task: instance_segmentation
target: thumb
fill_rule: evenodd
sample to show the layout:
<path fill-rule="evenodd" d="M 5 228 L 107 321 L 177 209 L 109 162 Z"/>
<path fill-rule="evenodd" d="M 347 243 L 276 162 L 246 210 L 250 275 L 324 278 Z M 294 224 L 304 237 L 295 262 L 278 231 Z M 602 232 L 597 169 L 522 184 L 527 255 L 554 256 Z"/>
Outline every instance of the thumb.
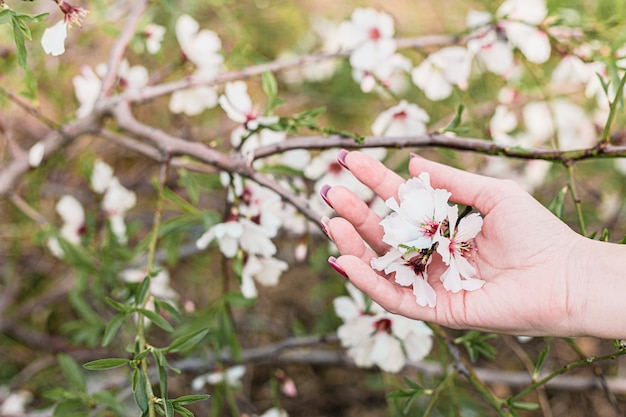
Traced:
<path fill-rule="evenodd" d="M 457 203 L 474 207 L 483 213 L 487 213 L 501 197 L 503 192 L 509 192 L 516 189 L 517 185 L 512 181 L 493 178 L 471 173 L 426 159 L 416 154 L 412 154 L 409 164 L 409 171 L 412 176 L 417 176 L 426 171 L 430 176 L 431 185 L 435 188 L 442 188 L 447 190 L 452 193 L 451 200 Z"/>

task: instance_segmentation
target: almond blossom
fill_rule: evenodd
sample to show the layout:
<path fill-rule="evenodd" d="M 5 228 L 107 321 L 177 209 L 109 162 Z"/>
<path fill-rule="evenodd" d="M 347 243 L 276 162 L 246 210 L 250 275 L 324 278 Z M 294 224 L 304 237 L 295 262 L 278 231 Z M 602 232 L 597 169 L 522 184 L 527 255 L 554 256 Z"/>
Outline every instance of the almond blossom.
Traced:
<path fill-rule="evenodd" d="M 276 286 L 279 282 L 280 277 L 284 271 L 288 270 L 288 264 L 281 260 L 270 257 L 260 257 L 252 255 L 247 258 L 244 265 L 241 276 L 241 290 L 244 297 L 249 298 L 256 298 L 258 294 L 255 281 L 262 285 L 267 287 Z"/>
<path fill-rule="evenodd" d="M 236 388 L 241 387 L 241 379 L 245 373 L 245 366 L 241 365 L 235 365 L 224 370 L 217 371 L 198 376 L 192 380 L 191 385 L 192 389 L 198 391 L 202 389 L 205 384 L 215 385 L 220 384 L 225 384 L 231 387 Z"/>
<path fill-rule="evenodd" d="M 441 256 L 448 268 L 440 277 L 445 289 L 454 293 L 461 291 L 462 289 L 471 291 L 481 288 L 484 284 L 483 280 L 475 278 L 476 272 L 475 268 L 471 265 L 467 259 L 474 247 L 473 240 L 481 229 L 483 221 L 481 217 L 478 213 L 472 213 L 462 218 L 457 225 L 458 215 L 458 206 L 449 206 L 448 223 L 450 226 L 450 232 L 449 237 L 438 235 L 437 240 L 438 244 L 436 250 Z"/>
<path fill-rule="evenodd" d="M 365 295 L 350 284 L 345 285 L 350 296 L 342 296 L 332 300 L 337 315 L 343 320 L 343 324 L 338 328 L 337 333 L 343 347 L 348 348 L 348 354 L 355 362 L 358 367 L 370 367 L 377 364 L 383 371 L 395 373 L 400 371 L 406 363 L 407 359 L 411 361 L 420 361 L 432 350 L 432 331 L 422 322 L 387 312 L 375 302 L 366 303 Z"/>
<path fill-rule="evenodd" d="M 264 116 L 253 106 L 252 101 L 247 91 L 247 86 L 245 82 L 241 81 L 236 81 L 225 84 L 225 93 L 219 97 L 218 102 L 229 118 L 235 122 L 243 124 L 246 129 L 251 131 L 255 130 L 260 126 L 268 126 L 277 123 L 279 119 L 277 116 Z"/>
<path fill-rule="evenodd" d="M 85 231 L 85 213 L 82 204 L 76 198 L 71 195 L 65 195 L 56 203 L 56 210 L 63 221 L 63 225 L 60 230 L 60 237 L 70 244 L 79 245 L 82 237 Z M 53 255 L 59 258 L 63 258 L 64 254 L 63 250 L 57 238 L 53 237 L 48 240 L 47 245 Z"/>
<path fill-rule="evenodd" d="M 398 137 L 420 135 L 426 133 L 426 124 L 430 120 L 428 114 L 422 108 L 415 104 L 409 103 L 403 99 L 400 103 L 382 112 L 375 120 L 372 126 L 372 133 L 377 136 Z"/>
<path fill-rule="evenodd" d="M 161 45 L 166 31 L 165 27 L 154 23 L 150 23 L 144 28 L 143 35 L 145 38 L 146 50 L 151 54 L 155 54 L 161 50 Z"/>
<path fill-rule="evenodd" d="M 396 50 L 396 43 L 393 37 L 395 31 L 393 18 L 384 12 L 380 12 L 372 8 L 356 8 L 353 12 L 350 21 L 343 22 L 339 29 L 339 34 L 343 50 L 352 50 L 349 60 L 352 67 L 362 70 L 372 71 L 379 65 L 387 60 Z"/>
<path fill-rule="evenodd" d="M 398 95 L 407 91 L 409 87 L 407 80 L 407 76 L 412 69 L 412 63 L 408 58 L 400 54 L 395 53 L 384 61 L 379 63 L 376 67 L 370 70 L 366 70 L 354 68 L 352 72 L 353 79 L 358 82 L 363 92 L 368 93 L 374 91 L 378 92 L 382 97 L 389 96 L 388 90 L 392 93 Z"/>
<path fill-rule="evenodd" d="M 412 71 L 411 75 L 414 84 L 422 89 L 427 98 L 435 101 L 444 99 L 450 96 L 454 85 L 463 90 L 467 88 L 471 67 L 471 56 L 466 48 L 458 46 L 451 46 L 439 50 L 431 54 L 415 68 Z"/>
<path fill-rule="evenodd" d="M 62 19 L 54 25 L 45 29 L 41 39 L 41 44 L 45 53 L 54 56 L 58 56 L 64 54 L 65 50 L 65 41 L 67 37 L 67 25 Z"/>

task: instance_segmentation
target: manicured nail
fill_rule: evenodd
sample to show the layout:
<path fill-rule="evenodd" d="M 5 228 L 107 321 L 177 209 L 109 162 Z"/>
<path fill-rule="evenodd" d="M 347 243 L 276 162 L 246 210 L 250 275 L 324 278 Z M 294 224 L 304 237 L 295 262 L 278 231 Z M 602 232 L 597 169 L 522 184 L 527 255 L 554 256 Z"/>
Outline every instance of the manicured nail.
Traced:
<path fill-rule="evenodd" d="M 327 194 L 328 192 L 331 188 L 332 187 L 326 184 L 322 186 L 322 187 L 320 190 L 320 194 L 325 203 L 332 208 L 334 208 L 328 199 Z"/>
<path fill-rule="evenodd" d="M 336 263 L 336 259 L 333 255 L 328 258 L 328 262 L 335 270 L 346 278 L 348 278 L 348 276 L 344 270 Z"/>
<path fill-rule="evenodd" d="M 341 149 L 338 154 L 337 156 L 337 160 L 340 165 L 346 169 L 350 170 L 349 169 L 346 164 L 345 159 L 349 152 L 349 151 L 345 149 Z"/>
<path fill-rule="evenodd" d="M 322 229 L 327 236 L 330 237 L 331 237 L 328 226 L 328 224 L 330 220 L 327 216 L 323 216 L 320 221 L 320 222 Z"/>

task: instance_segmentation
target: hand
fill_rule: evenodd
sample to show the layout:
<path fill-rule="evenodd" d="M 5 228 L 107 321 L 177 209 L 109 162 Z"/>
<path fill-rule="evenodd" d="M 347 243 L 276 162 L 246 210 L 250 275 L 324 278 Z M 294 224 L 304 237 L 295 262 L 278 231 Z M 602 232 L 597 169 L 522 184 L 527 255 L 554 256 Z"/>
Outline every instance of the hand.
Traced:
<path fill-rule="evenodd" d="M 435 308 L 418 306 L 411 288 L 397 285 L 392 277 L 372 270 L 370 260 L 385 253 L 389 248 L 382 240 L 383 230 L 379 223 L 381 219 L 348 189 L 338 186 L 325 190 L 325 197 L 339 215 L 324 225 L 342 254 L 335 263 L 357 287 L 390 312 L 455 328 L 470 328 L 519 335 L 575 336 L 590 333 L 584 326 L 585 301 L 590 279 L 582 273 L 581 260 L 590 241 L 576 233 L 512 181 L 495 179 L 466 172 L 418 157 L 412 157 L 408 168 L 412 176 L 429 171 L 432 187 L 446 189 L 452 193 L 451 201 L 473 207 L 482 213 L 484 220 L 482 230 L 475 239 L 476 249 L 469 260 L 477 269 L 477 278 L 487 281 L 481 289 L 456 293 L 446 292 L 439 278 L 445 267 L 436 255 L 429 269 L 429 281 L 438 296 Z M 399 185 L 405 181 L 378 161 L 358 152 L 342 152 L 339 157 L 346 168 L 384 200 L 396 195 Z"/>

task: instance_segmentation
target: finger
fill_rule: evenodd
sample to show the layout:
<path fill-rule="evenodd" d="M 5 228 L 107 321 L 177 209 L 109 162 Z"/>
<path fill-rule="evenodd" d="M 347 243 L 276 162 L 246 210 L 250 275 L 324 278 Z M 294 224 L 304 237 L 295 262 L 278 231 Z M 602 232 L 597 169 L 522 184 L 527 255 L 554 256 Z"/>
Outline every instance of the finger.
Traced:
<path fill-rule="evenodd" d="M 389 169 L 379 161 L 367 155 L 360 152 L 348 152 L 343 158 L 343 165 L 361 182 L 371 189 L 384 200 L 397 195 L 397 191 L 400 185 L 405 182 L 405 179 Z"/>
<path fill-rule="evenodd" d="M 340 186 L 336 186 L 329 189 L 326 194 L 326 197 L 339 216 L 342 217 L 352 224 L 358 233 L 358 240 L 364 240 L 378 253 L 385 253 L 388 249 L 388 245 L 382 241 L 384 231 L 380 224 L 381 218 L 372 211 L 366 203 L 345 187 Z"/>
<path fill-rule="evenodd" d="M 364 263 L 369 264 L 372 258 L 378 256 L 367 246 L 366 246 L 360 234 L 358 233 L 350 222 L 340 217 L 336 217 L 328 221 L 327 226 L 330 235 L 337 246 L 341 254 L 354 256 L 362 260 Z"/>
<path fill-rule="evenodd" d="M 501 200 L 504 192 L 508 192 L 515 187 L 514 183 L 503 180 L 493 178 L 471 173 L 442 164 L 417 156 L 412 156 L 409 165 L 409 170 L 412 176 L 419 176 L 422 172 L 426 172 L 430 174 L 431 185 L 435 188 L 444 188 L 452 193 L 451 199 L 458 203 L 475 207 L 481 212 L 486 213 L 490 211 L 497 202 Z"/>

